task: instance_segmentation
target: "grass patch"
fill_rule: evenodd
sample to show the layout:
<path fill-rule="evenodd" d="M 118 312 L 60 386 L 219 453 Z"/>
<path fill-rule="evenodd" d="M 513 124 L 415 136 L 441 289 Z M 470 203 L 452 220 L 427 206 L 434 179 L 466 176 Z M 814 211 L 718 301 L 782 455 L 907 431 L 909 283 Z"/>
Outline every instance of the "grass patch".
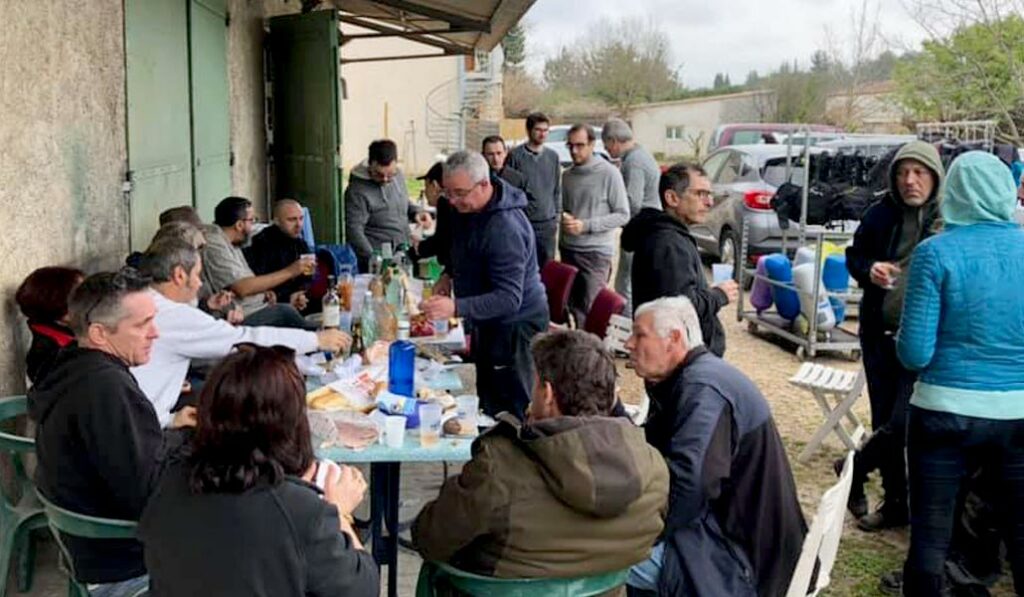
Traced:
<path fill-rule="evenodd" d="M 847 529 L 842 538 L 834 567 L 831 574 L 831 585 L 820 594 L 831 597 L 864 597 L 885 595 L 879 588 L 879 579 L 881 575 L 901 568 L 905 557 L 904 550 L 881 541 L 874 537 L 869 538 Z"/>

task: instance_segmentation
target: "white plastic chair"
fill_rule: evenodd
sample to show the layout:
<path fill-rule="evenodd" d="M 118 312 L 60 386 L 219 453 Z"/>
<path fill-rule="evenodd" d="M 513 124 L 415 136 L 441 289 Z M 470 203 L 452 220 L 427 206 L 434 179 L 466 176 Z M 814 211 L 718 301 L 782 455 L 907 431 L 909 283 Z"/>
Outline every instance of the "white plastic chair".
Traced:
<path fill-rule="evenodd" d="M 810 392 L 821 407 L 825 420 L 799 455 L 797 461 L 806 462 L 821 445 L 829 434 L 835 433 L 848 450 L 857 450 L 866 430 L 852 408 L 863 392 L 865 381 L 863 369 L 856 371 L 847 371 L 808 362 L 803 364 L 794 376 L 789 379 L 789 383 Z M 844 425 L 844 418 L 850 425 L 849 431 Z"/>
<path fill-rule="evenodd" d="M 852 484 L 854 451 L 849 451 L 845 459 L 843 470 L 838 482 L 824 493 L 803 545 L 801 554 L 785 597 L 797 597 L 814 596 L 829 585 L 831 571 L 835 562 L 838 549 L 843 530 L 847 502 Z M 818 573 L 813 586 L 811 584 L 816 562 L 820 562 Z"/>

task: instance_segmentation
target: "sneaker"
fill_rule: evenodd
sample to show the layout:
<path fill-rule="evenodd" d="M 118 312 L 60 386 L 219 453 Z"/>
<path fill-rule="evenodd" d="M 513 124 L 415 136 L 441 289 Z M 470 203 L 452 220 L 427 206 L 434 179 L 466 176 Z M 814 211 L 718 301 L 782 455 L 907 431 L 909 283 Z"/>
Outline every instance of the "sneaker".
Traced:
<path fill-rule="evenodd" d="M 863 487 L 855 483 L 851 488 L 847 504 L 847 508 L 854 517 L 859 519 L 865 516 L 868 511 L 868 504 L 867 499 L 863 491 Z M 841 476 L 845 462 L 845 458 L 839 458 L 833 462 L 833 469 L 837 477 Z"/>
<path fill-rule="evenodd" d="M 901 570 L 896 570 L 882 575 L 879 580 L 879 589 L 882 593 L 890 595 L 902 595 L 903 578 L 903 574 Z"/>
<path fill-rule="evenodd" d="M 905 508 L 899 509 L 892 507 L 888 507 L 883 503 L 876 511 L 864 516 L 858 521 L 857 525 L 859 529 L 865 532 L 877 532 L 883 530 L 904 527 L 910 523 Z"/>

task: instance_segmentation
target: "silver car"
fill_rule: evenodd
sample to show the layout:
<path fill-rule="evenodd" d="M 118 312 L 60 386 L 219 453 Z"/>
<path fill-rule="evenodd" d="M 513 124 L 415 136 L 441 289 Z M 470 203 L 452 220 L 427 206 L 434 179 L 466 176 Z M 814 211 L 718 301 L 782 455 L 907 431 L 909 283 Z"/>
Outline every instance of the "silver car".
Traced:
<path fill-rule="evenodd" d="M 715 151 L 705 159 L 702 165 L 711 183 L 713 198 L 713 205 L 704 223 L 689 227 L 700 249 L 726 263 L 737 263 L 741 224 L 745 219 L 748 223 L 747 267 L 754 265 L 758 256 L 780 251 L 782 246 L 782 234 L 777 215 L 769 205 L 777 187 L 788 180 L 798 184 L 803 182 L 804 168 L 796 166 L 790 168 L 787 176 L 787 146 L 771 144 L 728 146 Z M 811 154 L 820 153 L 824 150 L 810 147 Z M 792 153 L 794 157 L 802 150 L 794 147 Z"/>

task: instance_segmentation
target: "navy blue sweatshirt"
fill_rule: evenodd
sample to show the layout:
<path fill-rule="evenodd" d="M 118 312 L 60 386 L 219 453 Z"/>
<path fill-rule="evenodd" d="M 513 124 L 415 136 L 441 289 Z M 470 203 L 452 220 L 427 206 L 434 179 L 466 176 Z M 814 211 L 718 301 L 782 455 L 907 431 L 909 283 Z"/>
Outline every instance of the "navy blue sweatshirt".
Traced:
<path fill-rule="evenodd" d="M 508 323 L 528 319 L 547 310 L 547 296 L 541 281 L 537 264 L 534 232 L 524 212 L 527 202 L 526 194 L 492 175 L 493 196 L 481 212 L 469 214 L 453 213 L 451 258 L 457 314 L 473 322 L 489 322 Z"/>

